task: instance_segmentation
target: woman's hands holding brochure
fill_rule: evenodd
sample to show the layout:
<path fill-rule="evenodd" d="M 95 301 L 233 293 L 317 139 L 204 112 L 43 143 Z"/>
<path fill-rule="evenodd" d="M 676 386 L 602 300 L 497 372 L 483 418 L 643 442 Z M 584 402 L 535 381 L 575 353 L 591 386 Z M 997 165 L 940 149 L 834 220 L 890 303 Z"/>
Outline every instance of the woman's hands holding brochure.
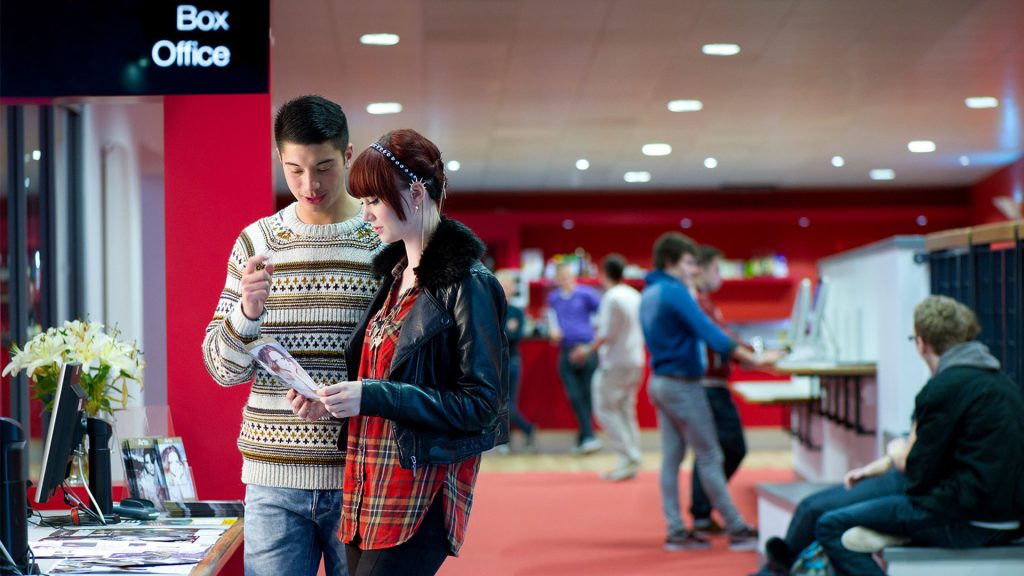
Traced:
<path fill-rule="evenodd" d="M 333 416 L 339 418 L 345 418 L 358 415 L 360 411 L 362 381 L 347 381 L 320 388 L 317 392 L 328 412 Z"/>
<path fill-rule="evenodd" d="M 316 391 L 321 401 L 311 400 L 299 394 L 293 388 L 287 392 L 287 398 L 291 406 L 293 413 L 304 419 L 313 421 L 318 420 L 328 413 L 337 418 L 345 418 L 359 414 L 362 388 L 362 381 L 348 381 L 321 388 Z"/>

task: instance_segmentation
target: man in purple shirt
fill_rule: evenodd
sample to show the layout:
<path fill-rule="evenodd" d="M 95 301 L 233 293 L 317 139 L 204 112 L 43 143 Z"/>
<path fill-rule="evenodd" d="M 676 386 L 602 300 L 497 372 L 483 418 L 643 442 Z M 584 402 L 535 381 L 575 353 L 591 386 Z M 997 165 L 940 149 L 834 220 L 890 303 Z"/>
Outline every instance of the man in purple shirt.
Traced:
<path fill-rule="evenodd" d="M 588 347 L 594 339 L 594 328 L 591 322 L 591 315 L 597 312 L 601 296 L 594 287 L 577 285 L 574 272 L 568 265 L 562 264 L 556 267 L 556 288 L 548 297 L 550 332 L 552 341 L 559 346 L 559 373 L 579 428 L 574 454 L 590 454 L 601 449 L 601 443 L 594 434 L 592 418 L 591 381 L 597 366 L 597 356 L 588 353 Z"/>

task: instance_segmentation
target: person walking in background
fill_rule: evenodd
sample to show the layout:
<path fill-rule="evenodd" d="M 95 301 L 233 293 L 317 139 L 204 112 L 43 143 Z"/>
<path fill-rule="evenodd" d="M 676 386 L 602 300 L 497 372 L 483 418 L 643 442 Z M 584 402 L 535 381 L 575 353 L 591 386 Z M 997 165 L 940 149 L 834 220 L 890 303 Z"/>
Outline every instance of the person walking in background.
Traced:
<path fill-rule="evenodd" d="M 506 320 L 504 326 L 509 348 L 509 383 L 510 387 L 509 398 L 509 413 L 510 425 L 519 429 L 525 435 L 525 449 L 529 452 L 536 451 L 536 425 L 529 422 L 522 414 L 518 406 L 518 397 L 521 374 L 521 360 L 519 352 L 519 343 L 524 335 L 525 315 L 524 311 L 511 303 L 517 289 L 517 271 L 506 269 L 497 272 L 496 276 L 501 284 L 508 302 Z M 502 444 L 496 448 L 499 453 L 507 454 L 509 450 L 509 444 Z"/>
<path fill-rule="evenodd" d="M 550 333 L 552 342 L 559 346 L 558 369 L 570 404 L 578 424 L 578 432 L 574 454 L 589 454 L 600 450 L 601 442 L 594 434 L 592 403 L 592 378 L 597 366 L 597 356 L 583 353 L 594 340 L 594 329 L 590 317 L 597 312 L 600 302 L 600 295 L 594 288 L 577 284 L 575 274 L 568 264 L 558 264 L 555 273 L 556 288 L 548 297 Z"/>
<path fill-rule="evenodd" d="M 461 223 L 441 216 L 447 185 L 441 153 L 434 144 L 413 129 L 388 132 L 355 159 L 350 176 L 350 193 L 363 202 L 363 217 L 387 246 L 374 261 L 374 270 L 383 282 L 345 349 L 349 366 L 359 366 L 358 375 L 320 390 L 322 403 L 299 397 L 293 407 L 298 413 L 318 403 L 337 418 L 349 418 L 341 538 L 345 543 L 348 563 L 355 576 L 395 574 L 405 576 L 434 575 L 449 555 L 458 555 L 465 539 L 482 452 L 508 441 L 508 346 L 505 334 L 506 302 L 501 285 L 480 261 L 485 249 L 481 241 Z"/>
<path fill-rule="evenodd" d="M 707 347 L 706 371 L 701 381 L 711 410 L 719 443 L 723 456 L 723 471 L 727 482 L 736 472 L 745 456 L 747 449 L 741 420 L 728 385 L 732 362 L 728 356 L 724 356 L 713 348 Z M 723 253 L 713 246 L 703 245 L 698 248 L 698 272 L 695 277 L 696 301 L 702 312 L 741 346 L 747 346 L 725 327 L 722 313 L 714 303 L 711 295 L 719 290 L 722 284 L 719 266 Z M 699 534 L 716 534 L 725 530 L 712 517 L 712 506 L 703 488 L 700 474 L 693 473 L 691 488 L 691 514 L 693 518 L 693 531 Z"/>
<path fill-rule="evenodd" d="M 640 292 L 623 282 L 623 274 L 626 264 L 625 258 L 617 254 L 610 254 L 602 260 L 600 279 L 605 289 L 598 311 L 596 337 L 592 344 L 574 349 L 572 361 L 578 365 L 587 359 L 582 355 L 599 354 L 599 364 L 594 376 L 593 401 L 596 416 L 604 431 L 609 447 L 619 455 L 619 461 L 616 467 L 602 474 L 602 478 L 611 481 L 621 481 L 635 477 L 641 464 L 640 433 L 636 410 L 637 396 L 643 375 L 644 361 L 644 342 L 639 320 Z"/>
<path fill-rule="evenodd" d="M 723 458 L 706 395 L 700 383 L 706 369 L 704 344 L 729 357 L 734 357 L 754 365 L 766 365 L 778 360 L 779 354 L 756 356 L 738 345 L 725 334 L 699 309 L 688 288 L 698 272 L 696 244 L 688 237 L 675 232 L 663 234 L 656 242 L 653 251 L 654 270 L 647 275 L 647 285 L 641 295 L 640 319 L 649 354 L 652 374 L 649 381 L 649 395 L 657 411 L 662 447 L 662 462 L 660 476 L 662 507 L 668 530 L 665 547 L 670 550 L 699 549 L 711 546 L 708 541 L 688 531 L 683 523 L 679 500 L 679 468 L 684 459 L 687 442 L 693 447 L 696 457 L 696 467 L 707 495 L 726 523 L 730 550 L 753 550 L 757 544 L 757 531 L 746 523 L 729 496 L 723 469 Z"/>
<path fill-rule="evenodd" d="M 371 274 L 371 260 L 380 248 L 380 240 L 359 217 L 360 204 L 345 193 L 345 175 L 352 156 L 346 117 L 338 104 L 317 96 L 303 96 L 283 104 L 274 121 L 276 151 L 295 202 L 273 215 L 253 223 L 242 231 L 229 257 L 226 283 L 203 341 L 203 357 L 208 372 L 222 387 L 252 383 L 237 444 L 243 458 L 242 480 L 246 485 L 245 571 L 247 575 L 316 574 L 322 557 L 328 575 L 346 574 L 344 550 L 336 535 L 341 514 L 344 455 L 336 447 L 344 423 L 324 416 L 323 409 L 310 422 L 294 415 L 290 406 L 295 393 L 255 361 L 244 346 L 262 336 L 271 336 L 289 351 L 319 386 L 348 379 L 358 366 L 347 365 L 341 353 L 378 284 Z"/>

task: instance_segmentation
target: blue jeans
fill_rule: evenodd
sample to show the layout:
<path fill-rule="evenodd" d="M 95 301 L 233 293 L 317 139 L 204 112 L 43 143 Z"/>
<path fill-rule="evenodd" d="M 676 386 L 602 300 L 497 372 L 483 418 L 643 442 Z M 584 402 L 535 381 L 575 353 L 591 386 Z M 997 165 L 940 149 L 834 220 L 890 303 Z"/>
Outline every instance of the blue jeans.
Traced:
<path fill-rule="evenodd" d="M 247 576 L 276 576 L 287 574 L 316 576 L 322 555 L 325 566 L 325 573 L 330 576 L 347 576 L 344 547 L 337 535 L 341 517 L 342 490 L 309 490 L 260 486 L 251 484 L 246 487 L 244 530 L 244 569 Z"/>
<path fill-rule="evenodd" d="M 722 516 L 729 531 L 735 531 L 747 525 L 735 507 L 728 492 L 722 466 L 723 458 L 706 395 L 699 383 L 682 381 L 652 374 L 648 382 L 648 394 L 657 411 L 662 455 L 661 467 L 659 480 L 663 512 L 669 533 L 685 529 L 681 514 L 678 476 L 680 466 L 685 458 L 687 445 L 691 445 L 695 453 L 695 476 L 699 475 L 711 501 Z"/>
<path fill-rule="evenodd" d="M 854 552 L 844 548 L 841 542 L 842 535 L 847 529 L 857 526 L 863 526 L 883 533 L 912 538 L 913 544 L 949 548 L 976 548 L 1006 544 L 1014 538 L 1014 531 L 994 530 L 973 526 L 969 522 L 941 516 L 914 504 L 907 495 L 891 495 L 856 504 L 825 514 L 818 522 L 816 531 L 817 539 L 826 552 L 838 576 L 884 576 L 885 572 L 874 561 L 871 554 Z"/>
<path fill-rule="evenodd" d="M 526 420 L 522 415 L 518 407 L 519 386 L 521 377 L 521 359 L 518 355 L 510 358 L 509 368 L 510 376 L 510 388 L 509 411 L 510 426 L 516 427 L 526 434 L 532 433 L 533 425 Z"/>
<path fill-rule="evenodd" d="M 705 387 L 704 389 L 713 416 L 720 447 L 723 454 L 723 470 L 726 480 L 730 479 L 739 467 L 746 454 L 746 447 L 742 424 L 736 407 L 729 389 L 725 387 Z M 691 513 L 694 519 L 703 519 L 711 517 L 712 506 L 703 489 L 700 474 L 693 474 L 691 492 Z"/>
<path fill-rule="evenodd" d="M 907 485 L 907 478 L 894 468 L 884 474 L 860 481 L 848 490 L 842 485 L 827 489 L 807 497 L 800 502 L 788 527 L 785 541 L 793 559 L 815 540 L 815 529 L 819 519 L 825 514 L 851 505 L 886 496 L 903 494 Z"/>
<path fill-rule="evenodd" d="M 574 364 L 569 360 L 570 347 L 565 347 L 560 350 L 559 357 L 559 371 L 569 402 L 579 426 L 579 433 L 577 439 L 577 445 L 594 437 L 591 387 L 593 375 L 597 367 L 597 355 L 592 355 L 581 365 Z"/>

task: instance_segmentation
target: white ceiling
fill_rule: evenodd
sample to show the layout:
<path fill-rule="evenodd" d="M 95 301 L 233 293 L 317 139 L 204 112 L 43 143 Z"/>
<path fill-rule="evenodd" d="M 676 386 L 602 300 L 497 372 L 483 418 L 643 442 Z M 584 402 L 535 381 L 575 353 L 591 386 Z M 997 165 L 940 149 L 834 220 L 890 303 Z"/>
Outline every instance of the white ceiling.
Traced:
<path fill-rule="evenodd" d="M 275 0 L 272 6 L 272 99 L 275 109 L 289 98 L 317 92 L 340 103 L 347 112 L 357 153 L 390 128 L 413 127 L 437 143 L 446 159 L 459 159 L 463 168 L 449 177 L 459 190 L 702 189 L 725 187 L 864 187 L 951 186 L 972 184 L 1022 155 L 1021 108 L 1024 91 L 1024 0 L 389 0 Z M 369 32 L 396 32 L 401 42 L 392 47 L 361 46 L 359 36 Z M 743 50 L 735 57 L 702 55 L 701 45 L 711 42 L 736 42 Z M 372 116 L 365 106 L 374 101 L 399 101 L 405 110 L 397 115 Z M 703 111 L 669 113 L 666 102 L 681 98 L 703 100 Z M 973 111 L 963 103 L 968 96 L 996 96 L 1000 107 Z M 651 141 L 671 144 L 673 152 L 667 157 L 644 157 L 640 146 Z M 651 171 L 650 184 L 625 184 L 622 175 L 629 170 Z M 934 140 L 937 152 L 911 154 L 906 143 L 920 139 Z M 872 168 L 892 168 L 897 176 L 892 182 L 873 182 L 867 175 Z M 584 172 L 574 169 L 577 158 L 588 158 L 591 168 Z M 704 169 L 705 156 L 718 158 L 718 168 Z M 846 158 L 842 169 L 830 165 L 833 154 Z"/>

